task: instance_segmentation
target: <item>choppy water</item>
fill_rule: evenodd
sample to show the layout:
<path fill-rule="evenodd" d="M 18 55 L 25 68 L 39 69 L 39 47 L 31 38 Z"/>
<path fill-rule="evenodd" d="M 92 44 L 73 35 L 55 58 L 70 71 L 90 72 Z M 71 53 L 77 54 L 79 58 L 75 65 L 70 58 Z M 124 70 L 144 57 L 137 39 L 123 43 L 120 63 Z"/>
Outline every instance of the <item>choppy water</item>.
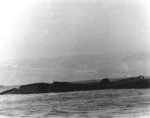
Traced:
<path fill-rule="evenodd" d="M 26 95 L 4 95 L 0 96 L 0 118 L 18 118 L 23 117 L 28 118 L 51 118 L 60 117 L 60 118 L 64 117 L 79 118 L 77 117 L 84 118 L 150 118 L 150 89 L 127 89 L 123 90 L 108 90 L 84 91 L 77 92 L 59 93 L 38 94 Z"/>

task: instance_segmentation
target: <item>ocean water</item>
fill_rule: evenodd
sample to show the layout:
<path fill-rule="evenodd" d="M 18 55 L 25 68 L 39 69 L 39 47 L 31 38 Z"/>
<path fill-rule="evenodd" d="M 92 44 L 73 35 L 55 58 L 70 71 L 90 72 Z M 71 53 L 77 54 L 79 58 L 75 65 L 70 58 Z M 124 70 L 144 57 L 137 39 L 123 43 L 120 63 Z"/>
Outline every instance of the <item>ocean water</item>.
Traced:
<path fill-rule="evenodd" d="M 115 90 L 111 89 L 109 90 L 105 90 L 83 91 L 76 92 L 56 93 L 37 94 L 23 95 L 1 95 L 0 98 L 0 118 L 150 118 L 150 89 L 125 89 L 121 90 L 117 89 Z"/>

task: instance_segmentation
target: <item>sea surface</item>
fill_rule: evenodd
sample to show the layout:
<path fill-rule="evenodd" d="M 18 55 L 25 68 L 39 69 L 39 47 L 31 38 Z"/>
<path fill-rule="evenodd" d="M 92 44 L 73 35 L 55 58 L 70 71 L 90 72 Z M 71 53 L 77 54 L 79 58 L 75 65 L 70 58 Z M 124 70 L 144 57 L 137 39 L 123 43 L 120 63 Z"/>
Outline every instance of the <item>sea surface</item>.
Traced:
<path fill-rule="evenodd" d="M 118 90 L 120 89 L 113 90 L 115 89 L 111 89 L 109 90 L 105 90 L 83 91 L 76 92 L 56 93 L 37 94 L 21 95 L 1 95 L 0 98 L 0 118 L 150 118 L 150 89 L 126 89 Z"/>

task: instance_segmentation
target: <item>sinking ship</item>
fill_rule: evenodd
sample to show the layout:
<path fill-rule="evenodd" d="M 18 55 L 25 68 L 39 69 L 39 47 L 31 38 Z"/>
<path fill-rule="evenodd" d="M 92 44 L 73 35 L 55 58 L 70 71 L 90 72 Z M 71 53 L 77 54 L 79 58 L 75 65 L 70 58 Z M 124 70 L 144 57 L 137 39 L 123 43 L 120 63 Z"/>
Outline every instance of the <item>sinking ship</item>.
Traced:
<path fill-rule="evenodd" d="M 19 86 L 21 87 L 15 88 L 14 88 L 1 92 L 0 95 L 11 94 L 31 94 L 44 93 L 61 92 L 81 91 L 99 90 L 102 89 L 139 89 L 150 88 L 150 81 L 149 79 L 144 77 L 145 76 L 139 76 L 135 77 L 131 77 L 114 81 L 109 80 L 111 79 L 105 78 L 101 80 L 102 81 L 88 83 L 76 82 L 56 82 L 58 81 L 51 83 L 36 83 L 24 85 Z"/>

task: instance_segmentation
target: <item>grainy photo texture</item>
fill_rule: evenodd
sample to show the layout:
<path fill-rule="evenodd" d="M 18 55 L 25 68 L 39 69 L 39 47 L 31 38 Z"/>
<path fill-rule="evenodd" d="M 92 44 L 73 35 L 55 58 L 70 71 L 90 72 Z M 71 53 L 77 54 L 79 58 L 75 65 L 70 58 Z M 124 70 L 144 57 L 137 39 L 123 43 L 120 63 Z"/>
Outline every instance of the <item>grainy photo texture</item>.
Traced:
<path fill-rule="evenodd" d="M 85 118 L 150 118 L 150 31 L 150 0 L 0 0 L 0 118 Z"/>

